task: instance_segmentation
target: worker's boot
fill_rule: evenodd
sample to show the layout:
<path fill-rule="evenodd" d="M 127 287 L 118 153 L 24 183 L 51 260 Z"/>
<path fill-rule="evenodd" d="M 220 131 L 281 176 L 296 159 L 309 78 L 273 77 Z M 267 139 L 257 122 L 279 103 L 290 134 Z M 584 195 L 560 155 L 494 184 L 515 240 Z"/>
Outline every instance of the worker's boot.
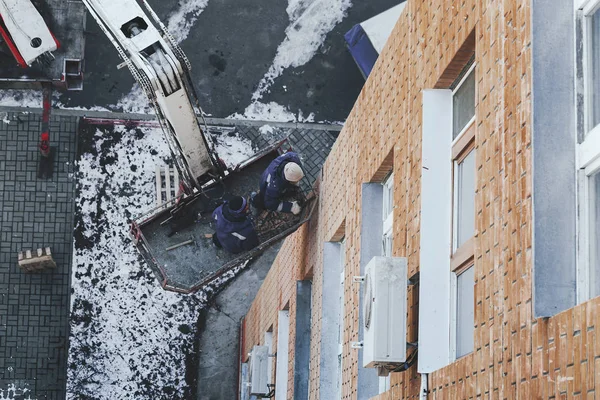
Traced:
<path fill-rule="evenodd" d="M 262 207 L 257 203 L 259 203 L 259 199 L 257 195 L 257 192 L 252 192 L 250 195 L 250 208 L 252 216 L 255 218 L 261 213 L 263 207 Z"/>

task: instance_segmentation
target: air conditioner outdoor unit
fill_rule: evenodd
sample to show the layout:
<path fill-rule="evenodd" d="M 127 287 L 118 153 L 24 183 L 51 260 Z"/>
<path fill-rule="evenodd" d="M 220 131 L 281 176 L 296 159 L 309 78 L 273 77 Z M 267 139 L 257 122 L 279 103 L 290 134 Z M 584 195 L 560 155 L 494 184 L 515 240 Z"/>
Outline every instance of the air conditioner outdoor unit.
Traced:
<path fill-rule="evenodd" d="M 396 257 L 372 257 L 366 267 L 363 285 L 363 368 L 380 368 L 391 369 L 406 361 L 407 346 L 406 339 L 407 289 L 407 259 Z"/>
<path fill-rule="evenodd" d="M 268 382 L 269 379 L 268 374 L 268 363 L 269 361 L 268 346 L 254 346 L 250 354 L 250 395 L 265 395 L 269 393 Z"/>

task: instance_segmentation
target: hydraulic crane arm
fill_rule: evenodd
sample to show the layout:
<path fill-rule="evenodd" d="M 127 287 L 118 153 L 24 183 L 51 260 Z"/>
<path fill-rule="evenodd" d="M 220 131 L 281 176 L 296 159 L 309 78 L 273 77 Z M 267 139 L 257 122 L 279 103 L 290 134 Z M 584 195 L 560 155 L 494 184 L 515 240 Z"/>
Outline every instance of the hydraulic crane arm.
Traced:
<path fill-rule="evenodd" d="M 153 104 L 180 172 L 189 189 L 200 188 L 203 183 L 223 173 L 222 167 L 215 150 L 209 146 L 209 142 L 198 122 L 192 101 L 197 104 L 197 99 L 189 78 L 190 65 L 184 54 L 145 0 L 82 0 L 87 8 L 116 48 L 133 75 Z"/>

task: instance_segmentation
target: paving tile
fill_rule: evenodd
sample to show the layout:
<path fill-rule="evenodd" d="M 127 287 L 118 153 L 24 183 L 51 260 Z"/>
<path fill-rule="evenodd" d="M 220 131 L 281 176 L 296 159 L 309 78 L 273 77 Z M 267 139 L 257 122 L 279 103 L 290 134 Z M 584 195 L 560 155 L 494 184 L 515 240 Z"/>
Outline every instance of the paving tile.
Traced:
<path fill-rule="evenodd" d="M 17 382 L 30 390 L 31 398 L 46 399 L 64 399 L 66 395 L 66 374 L 69 304 L 69 280 L 72 256 L 71 250 L 73 215 L 74 181 L 57 163 L 66 162 L 72 165 L 76 155 L 76 117 L 53 117 L 51 132 L 52 145 L 61 147 L 60 156 L 56 161 L 52 180 L 37 180 L 38 149 L 41 115 L 31 113 L 8 116 L 12 124 L 0 124 L 0 258 L 0 389 Z M 17 265 L 17 251 L 50 246 L 59 267 L 54 271 L 34 275 L 21 272 Z"/>

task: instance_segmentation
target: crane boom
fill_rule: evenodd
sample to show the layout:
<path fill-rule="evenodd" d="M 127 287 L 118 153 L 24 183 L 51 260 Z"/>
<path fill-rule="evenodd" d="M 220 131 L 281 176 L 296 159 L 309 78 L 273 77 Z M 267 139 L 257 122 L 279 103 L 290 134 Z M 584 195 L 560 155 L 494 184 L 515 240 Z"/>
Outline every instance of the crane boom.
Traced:
<path fill-rule="evenodd" d="M 206 182 L 223 173 L 217 154 L 211 146 L 199 123 L 193 105 L 198 106 L 197 98 L 189 78 L 190 65 L 184 54 L 155 13 L 145 0 L 82 0 L 86 7 L 115 47 L 133 75 L 142 88 L 154 107 L 183 180 L 189 189 L 200 187 Z"/>

